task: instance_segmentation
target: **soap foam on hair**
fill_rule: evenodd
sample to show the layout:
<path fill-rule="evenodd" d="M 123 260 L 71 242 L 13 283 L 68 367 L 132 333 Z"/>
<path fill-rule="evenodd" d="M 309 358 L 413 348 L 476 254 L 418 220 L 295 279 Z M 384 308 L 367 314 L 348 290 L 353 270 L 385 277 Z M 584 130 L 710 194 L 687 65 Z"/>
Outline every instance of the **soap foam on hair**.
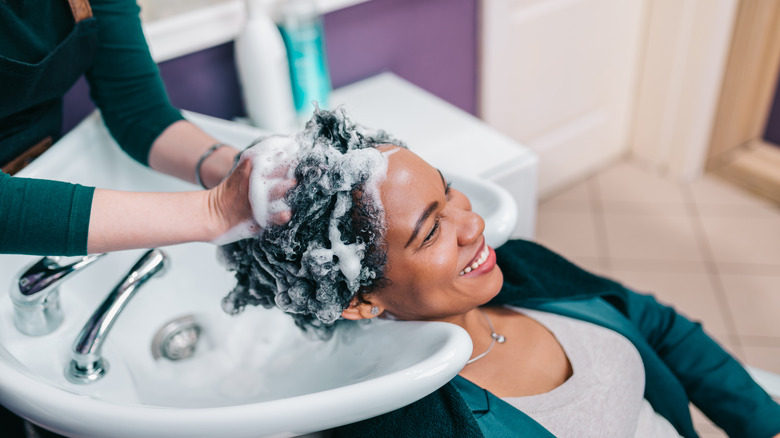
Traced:
<path fill-rule="evenodd" d="M 270 201 L 270 194 L 273 187 L 285 181 L 294 180 L 295 166 L 298 162 L 303 144 L 310 144 L 314 141 L 309 134 L 301 133 L 295 138 L 289 136 L 275 135 L 261 141 L 241 153 L 239 164 L 246 160 L 252 160 L 252 169 L 249 179 L 249 200 L 254 218 L 235 226 L 212 242 L 221 245 L 245 238 L 259 237 L 264 229 L 271 225 L 271 215 L 290 210 L 290 206 L 282 199 Z M 371 175 L 367 181 L 365 194 L 371 197 L 371 201 L 382 210 L 381 201 L 378 195 L 378 182 L 384 180 L 387 170 L 387 156 L 394 151 L 383 154 L 374 149 L 354 149 L 342 155 L 335 155 L 327 157 L 337 166 L 344 177 L 343 186 L 352 187 L 357 184 L 359 172 L 367 172 Z M 355 274 L 347 277 L 357 278 L 354 262 L 345 261 L 343 265 L 347 271 Z M 339 247 L 339 257 L 345 260 L 355 260 L 346 253 L 346 249 Z M 335 233 L 331 230 L 332 242 L 340 242 Z M 358 247 L 350 247 L 354 256 L 361 251 Z M 334 215 L 334 219 L 339 219 L 344 213 Z"/>
<path fill-rule="evenodd" d="M 295 164 L 301 145 L 289 136 L 274 135 L 263 140 L 242 152 L 239 163 L 250 159 L 252 163 L 252 169 L 249 179 L 249 200 L 254 218 L 244 222 L 232 228 L 211 243 L 221 245 L 247 238 L 258 237 L 271 223 L 271 215 L 290 209 L 283 199 L 270 201 L 270 193 L 274 186 L 285 181 L 294 179 Z"/>
<path fill-rule="evenodd" d="M 244 239 L 222 247 L 220 256 L 227 267 L 236 272 L 237 285 L 223 301 L 223 308 L 230 313 L 238 313 L 247 305 L 275 306 L 292 315 L 298 325 L 326 338 L 343 311 L 358 293 L 365 293 L 384 281 L 386 258 L 383 247 L 385 220 L 379 189 L 387 174 L 389 156 L 395 149 L 383 152 L 377 149 L 380 145 L 393 144 L 403 147 L 403 143 L 380 130 L 370 130 L 352 123 L 342 111 L 318 111 L 304 129 L 294 137 L 275 137 L 267 139 L 245 152 L 254 162 L 250 179 L 250 200 L 257 229 L 253 239 Z M 271 188 L 284 179 L 295 179 L 296 183 L 286 194 L 283 201 L 269 201 Z M 290 221 L 284 224 L 269 223 L 273 213 L 287 208 L 293 213 Z"/>
<path fill-rule="evenodd" d="M 366 246 L 362 243 L 344 244 L 338 229 L 338 224 L 342 217 L 349 212 L 352 202 L 351 193 L 346 191 L 338 193 L 335 207 L 330 220 L 329 231 L 331 250 L 338 260 L 337 266 L 347 280 L 350 289 L 357 290 L 359 286 L 358 281 L 362 261 Z M 378 182 L 386 178 L 388 159 L 376 149 L 358 149 L 350 151 L 341 158 L 343 162 L 340 167 L 344 169 L 363 169 L 371 175 L 365 182 L 364 195 L 368 197 L 378 212 L 384 212 L 378 189 Z M 347 185 L 353 187 L 359 182 L 355 171 L 350 177 Z"/>
<path fill-rule="evenodd" d="M 271 215 L 289 208 L 282 200 L 270 201 L 270 192 L 274 186 L 286 180 L 294 180 L 294 174 L 296 158 L 302 145 L 289 136 L 272 136 L 253 146 L 242 153 L 241 160 L 252 160 L 252 170 L 249 183 L 249 199 L 255 220 L 262 229 L 270 225 L 270 219 Z"/>

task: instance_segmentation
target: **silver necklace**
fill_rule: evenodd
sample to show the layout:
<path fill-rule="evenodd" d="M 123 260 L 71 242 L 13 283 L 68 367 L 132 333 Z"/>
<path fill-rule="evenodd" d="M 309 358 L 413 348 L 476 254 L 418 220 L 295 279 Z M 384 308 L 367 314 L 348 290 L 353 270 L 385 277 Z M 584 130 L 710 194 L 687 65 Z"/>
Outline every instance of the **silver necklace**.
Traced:
<path fill-rule="evenodd" d="M 491 332 L 491 342 L 487 350 L 475 357 L 471 359 L 466 362 L 467 365 L 472 363 L 486 356 L 490 352 L 496 342 L 497 343 L 502 344 L 506 342 L 506 338 L 502 335 L 496 333 L 491 321 L 489 317 L 485 311 L 480 308 L 480 310 L 484 316 L 490 328 Z"/>

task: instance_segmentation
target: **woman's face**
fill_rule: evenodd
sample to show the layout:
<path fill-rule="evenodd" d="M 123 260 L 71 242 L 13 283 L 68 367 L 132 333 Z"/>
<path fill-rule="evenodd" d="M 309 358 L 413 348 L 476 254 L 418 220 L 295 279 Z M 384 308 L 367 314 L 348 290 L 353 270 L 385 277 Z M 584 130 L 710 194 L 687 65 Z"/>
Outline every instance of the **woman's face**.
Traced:
<path fill-rule="evenodd" d="M 503 277 L 495 262 L 496 258 L 493 249 L 487 246 L 483 234 L 485 224 L 483 219 L 471 210 L 470 202 L 464 194 L 448 186 L 440 172 L 413 153 L 405 149 L 386 146 L 379 149 L 385 152 L 392 151 L 389 156 L 387 178 L 380 186 L 381 199 L 385 210 L 387 227 L 386 241 L 388 261 L 386 275 L 392 284 L 367 296 L 372 305 L 398 318 L 406 320 L 445 320 L 461 315 L 493 298 L 501 288 Z"/>

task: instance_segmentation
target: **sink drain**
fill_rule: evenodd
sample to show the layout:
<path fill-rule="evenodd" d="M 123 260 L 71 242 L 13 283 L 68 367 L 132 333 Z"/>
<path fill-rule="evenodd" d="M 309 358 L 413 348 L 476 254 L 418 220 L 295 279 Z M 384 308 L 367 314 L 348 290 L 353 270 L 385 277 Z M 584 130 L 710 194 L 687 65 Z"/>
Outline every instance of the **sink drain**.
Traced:
<path fill-rule="evenodd" d="M 195 352 L 200 337 L 201 329 L 196 320 L 193 316 L 188 315 L 174 320 L 164 325 L 156 334 L 152 342 L 152 353 L 154 358 L 158 359 L 162 357 L 174 361 L 185 359 L 191 357 Z"/>

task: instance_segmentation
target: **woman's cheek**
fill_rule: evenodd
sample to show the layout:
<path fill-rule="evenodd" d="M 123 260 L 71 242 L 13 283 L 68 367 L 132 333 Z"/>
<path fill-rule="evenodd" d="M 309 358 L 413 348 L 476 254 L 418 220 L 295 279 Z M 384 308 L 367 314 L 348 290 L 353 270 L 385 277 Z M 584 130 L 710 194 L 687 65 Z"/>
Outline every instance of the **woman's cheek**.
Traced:
<path fill-rule="evenodd" d="M 425 267 L 429 274 L 430 275 L 437 276 L 448 275 L 457 269 L 457 248 L 451 248 L 447 245 L 442 247 L 440 251 L 437 251 L 436 255 L 430 258 Z"/>

